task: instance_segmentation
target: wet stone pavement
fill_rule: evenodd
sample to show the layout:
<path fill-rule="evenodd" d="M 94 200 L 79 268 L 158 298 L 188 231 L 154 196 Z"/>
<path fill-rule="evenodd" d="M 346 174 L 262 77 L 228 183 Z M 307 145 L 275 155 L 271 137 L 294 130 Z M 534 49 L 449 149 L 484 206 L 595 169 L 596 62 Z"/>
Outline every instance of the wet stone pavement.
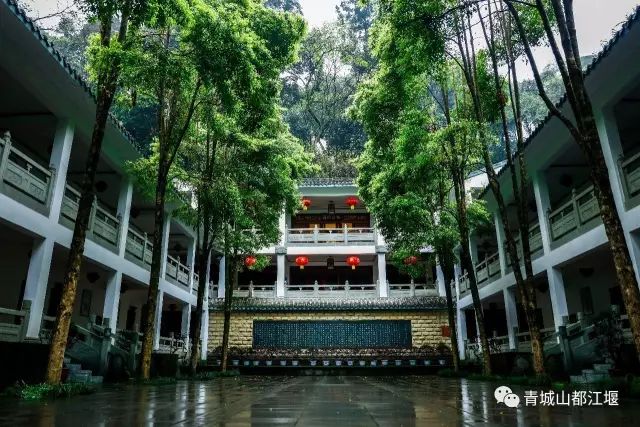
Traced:
<path fill-rule="evenodd" d="M 636 426 L 640 415 L 640 401 L 622 399 L 618 407 L 530 407 L 508 408 L 494 400 L 495 384 L 473 381 L 441 378 L 433 376 L 374 377 L 352 376 L 309 376 L 305 377 L 243 376 L 202 382 L 179 382 L 175 384 L 152 386 L 121 385 L 104 387 L 95 394 L 44 403 L 0 399 L 0 425 L 23 426 L 113 426 L 178 425 L 263 426 L 281 425 L 342 427 L 347 426 L 469 426 L 480 425 L 503 426 Z M 522 397 L 525 389 L 514 386 L 512 391 Z"/>

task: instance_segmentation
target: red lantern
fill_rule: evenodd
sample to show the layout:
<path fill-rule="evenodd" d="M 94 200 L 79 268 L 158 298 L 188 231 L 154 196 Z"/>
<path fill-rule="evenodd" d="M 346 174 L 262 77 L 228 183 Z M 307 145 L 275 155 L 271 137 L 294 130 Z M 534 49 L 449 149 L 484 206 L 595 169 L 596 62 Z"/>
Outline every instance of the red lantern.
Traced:
<path fill-rule="evenodd" d="M 360 263 L 360 258 L 356 256 L 350 256 L 346 259 L 346 263 L 351 266 L 354 271 L 356 268 Z"/>
<path fill-rule="evenodd" d="M 406 258 L 403 261 L 405 265 L 414 265 L 417 263 L 418 259 L 416 256 L 410 256 Z"/>
<path fill-rule="evenodd" d="M 355 209 L 359 202 L 358 198 L 354 196 L 351 196 L 347 198 L 345 202 L 349 206 L 351 210 Z"/>
<path fill-rule="evenodd" d="M 247 256 L 244 261 L 245 266 L 250 269 L 251 268 L 256 264 L 257 260 L 258 259 L 254 256 Z"/>
<path fill-rule="evenodd" d="M 303 198 L 301 201 L 302 206 L 303 210 L 305 210 L 306 211 L 311 204 L 311 200 L 306 198 Z"/>
<path fill-rule="evenodd" d="M 309 261 L 308 257 L 304 256 L 299 256 L 295 259 L 295 263 L 299 266 L 301 270 L 304 269 L 305 265 L 307 265 Z"/>

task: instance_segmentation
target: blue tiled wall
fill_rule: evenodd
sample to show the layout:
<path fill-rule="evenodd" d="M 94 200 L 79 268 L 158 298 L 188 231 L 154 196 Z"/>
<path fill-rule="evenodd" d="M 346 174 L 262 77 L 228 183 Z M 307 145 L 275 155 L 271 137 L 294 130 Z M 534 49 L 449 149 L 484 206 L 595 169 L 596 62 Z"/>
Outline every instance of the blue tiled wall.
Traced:
<path fill-rule="evenodd" d="M 382 320 L 348 321 L 257 321 L 253 322 L 253 348 L 410 348 L 412 344 L 411 325 L 410 320 Z"/>

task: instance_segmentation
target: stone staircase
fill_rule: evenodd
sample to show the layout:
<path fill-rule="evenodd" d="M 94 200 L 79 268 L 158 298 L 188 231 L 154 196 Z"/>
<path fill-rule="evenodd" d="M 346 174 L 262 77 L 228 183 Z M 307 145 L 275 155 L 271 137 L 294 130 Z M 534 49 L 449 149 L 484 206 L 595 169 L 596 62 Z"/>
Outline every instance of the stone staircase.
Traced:
<path fill-rule="evenodd" d="M 592 369 L 583 369 L 580 375 L 571 375 L 570 377 L 571 383 L 580 384 L 591 384 L 609 379 L 610 375 L 609 373 L 612 368 L 612 365 L 607 363 L 602 363 L 598 364 L 594 364 Z"/>
<path fill-rule="evenodd" d="M 71 362 L 71 359 L 65 357 L 64 362 L 64 367 L 68 369 L 68 376 L 66 380 L 67 383 L 103 384 L 103 377 L 98 375 L 93 375 L 92 370 L 82 369 L 81 364 Z"/>

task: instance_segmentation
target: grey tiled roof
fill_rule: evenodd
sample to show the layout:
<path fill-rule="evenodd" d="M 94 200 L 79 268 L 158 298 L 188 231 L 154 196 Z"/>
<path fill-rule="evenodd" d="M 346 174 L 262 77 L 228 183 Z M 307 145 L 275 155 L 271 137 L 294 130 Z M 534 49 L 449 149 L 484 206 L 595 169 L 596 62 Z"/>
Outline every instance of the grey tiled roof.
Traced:
<path fill-rule="evenodd" d="M 95 102 L 96 98 L 92 87 L 55 47 L 54 45 L 32 19 L 27 16 L 25 12 L 15 0 L 0 0 L 3 3 L 7 5 L 8 9 L 16 15 L 24 25 L 41 43 L 44 47 L 68 74 L 71 78 L 77 82 L 81 89 L 85 91 Z M 143 151 L 139 144 L 118 119 L 110 113 L 110 119 L 113 125 L 120 131 L 123 136 L 142 155 Z"/>
<path fill-rule="evenodd" d="M 442 297 L 432 297 L 375 298 L 364 299 L 360 298 L 330 299 L 308 298 L 285 299 L 281 298 L 234 298 L 232 302 L 232 311 L 239 312 L 309 312 L 332 311 L 419 311 L 446 310 L 446 299 Z M 223 311 L 224 299 L 213 299 L 209 306 L 211 311 Z"/>
<path fill-rule="evenodd" d="M 304 178 L 300 184 L 301 187 L 324 187 L 347 186 L 355 186 L 355 178 L 341 177 L 332 178 L 324 177 L 318 177 L 316 178 Z"/>
<path fill-rule="evenodd" d="M 589 76 L 597 67 L 609 54 L 615 47 L 618 42 L 628 33 L 628 31 L 640 21 L 640 6 L 638 6 L 623 25 L 605 45 L 593 58 L 592 62 L 586 67 L 584 73 L 585 77 Z M 544 120 L 543 119 L 528 137 L 524 144 L 525 150 L 541 131 L 544 127 L 555 115 L 549 113 Z M 556 105 L 559 108 L 563 107 L 567 100 L 566 92 Z M 478 198 L 484 197 L 490 189 L 487 185 L 479 195 Z M 503 167 L 498 173 L 499 176 L 506 172 L 507 168 Z M 610 75 L 615 78 L 615 74 Z"/>

